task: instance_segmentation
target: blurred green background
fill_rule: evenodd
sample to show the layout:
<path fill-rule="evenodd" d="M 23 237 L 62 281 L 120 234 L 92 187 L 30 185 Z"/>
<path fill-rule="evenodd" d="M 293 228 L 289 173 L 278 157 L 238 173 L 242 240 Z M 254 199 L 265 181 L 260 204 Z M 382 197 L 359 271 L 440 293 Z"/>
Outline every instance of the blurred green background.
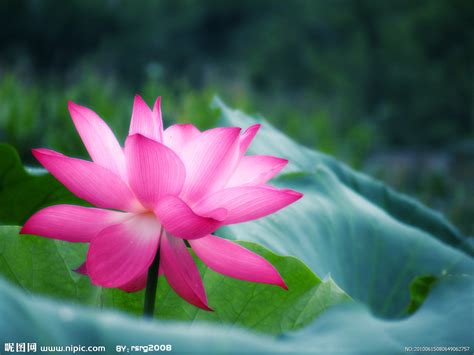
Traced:
<path fill-rule="evenodd" d="M 98 0 L 2 0 L 0 6 L 0 140 L 13 144 L 27 163 L 35 165 L 29 149 L 42 146 L 78 156 L 86 154 L 67 114 L 67 99 L 85 105 L 99 113 L 123 139 L 127 131 L 134 93 L 140 93 L 150 103 L 161 94 L 165 123 L 192 121 L 202 129 L 215 124 L 219 114 L 210 108 L 211 98 L 217 93 L 230 105 L 251 113 L 261 114 L 289 135 L 305 145 L 331 154 L 353 166 L 380 178 L 404 192 L 411 194 L 444 213 L 467 234 L 474 234 L 474 0 L 295 0 L 291 1 L 275 0 L 160 0 L 154 1 Z"/>

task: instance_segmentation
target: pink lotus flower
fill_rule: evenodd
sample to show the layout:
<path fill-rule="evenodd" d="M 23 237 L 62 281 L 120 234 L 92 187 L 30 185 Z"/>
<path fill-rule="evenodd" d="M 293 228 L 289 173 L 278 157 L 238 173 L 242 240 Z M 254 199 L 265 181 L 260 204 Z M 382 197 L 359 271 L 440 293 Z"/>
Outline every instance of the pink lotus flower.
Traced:
<path fill-rule="evenodd" d="M 301 198 L 302 194 L 291 190 L 275 188 L 265 184 L 287 164 L 287 160 L 263 155 L 245 156 L 247 148 L 259 129 L 259 125 L 251 126 L 241 134 L 241 128 L 231 127 L 216 128 L 201 132 L 191 124 L 175 124 L 163 131 L 159 97 L 152 111 L 140 97 L 136 95 L 129 133 L 123 149 L 119 144 L 111 130 L 99 116 L 89 109 L 70 102 L 69 110 L 76 128 L 94 162 L 68 157 L 49 149 L 34 149 L 33 154 L 45 168 L 75 194 L 98 208 L 92 208 L 70 205 L 58 205 L 45 208 L 31 216 L 20 232 L 72 242 L 90 242 L 86 261 L 77 271 L 88 275 L 93 284 L 133 292 L 146 287 L 147 272 L 158 250 L 160 254 L 159 268 L 177 294 L 195 306 L 209 310 L 203 283 L 194 261 L 185 244 L 186 239 L 198 257 L 214 271 L 238 279 L 287 287 L 276 269 L 262 257 L 233 242 L 211 235 L 220 226 L 253 220 L 275 212 Z"/>

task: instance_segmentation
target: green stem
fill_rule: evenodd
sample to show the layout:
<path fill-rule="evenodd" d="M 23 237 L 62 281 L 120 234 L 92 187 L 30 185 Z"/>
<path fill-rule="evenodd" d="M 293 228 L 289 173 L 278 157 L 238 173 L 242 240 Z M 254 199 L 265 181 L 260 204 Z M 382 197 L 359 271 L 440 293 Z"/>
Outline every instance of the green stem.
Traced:
<path fill-rule="evenodd" d="M 158 245 L 157 251 L 154 259 L 148 270 L 147 282 L 146 286 L 144 306 L 144 316 L 152 318 L 154 313 L 155 306 L 155 302 L 157 290 L 158 277 L 160 260 L 160 245 Z M 162 236 L 160 235 L 160 241 Z"/>

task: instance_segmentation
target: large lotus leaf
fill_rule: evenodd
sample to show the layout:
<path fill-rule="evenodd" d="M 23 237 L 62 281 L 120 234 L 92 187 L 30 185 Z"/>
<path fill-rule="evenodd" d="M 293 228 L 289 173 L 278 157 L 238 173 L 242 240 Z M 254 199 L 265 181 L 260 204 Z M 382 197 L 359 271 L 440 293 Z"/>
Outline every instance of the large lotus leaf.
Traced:
<path fill-rule="evenodd" d="M 21 225 L 25 222 L 30 215 L 42 208 L 50 205 L 63 203 L 80 204 L 85 205 L 85 202 L 76 197 L 70 192 L 57 180 L 43 169 L 31 169 L 27 170 L 23 167 L 18 154 L 14 148 L 7 144 L 0 144 L 0 224 Z"/>
<path fill-rule="evenodd" d="M 163 276 L 159 278 L 155 317 L 192 321 L 201 320 L 220 323 L 222 328 L 240 326 L 268 333 L 279 334 L 285 331 L 301 328 L 331 306 L 349 300 L 346 294 L 337 287 L 330 279 L 322 281 L 300 261 L 293 257 L 284 257 L 276 255 L 267 249 L 252 243 L 241 243 L 247 248 L 261 255 L 270 262 L 279 270 L 290 290 L 286 291 L 276 286 L 259 284 L 233 279 L 216 273 L 206 267 L 200 260 L 196 258 L 207 292 L 209 303 L 215 311 L 209 312 L 201 310 L 187 303 L 172 290 Z M 0 230 L 0 273 L 29 292 L 45 294 L 82 303 L 94 304 L 101 307 L 112 307 L 140 314 L 143 308 L 144 292 L 128 293 L 115 289 L 104 289 L 91 285 L 87 277 L 79 275 L 71 270 L 80 265 L 85 253 L 85 245 L 69 243 L 28 235 L 18 235 L 18 227 L 2 226 Z"/>
<path fill-rule="evenodd" d="M 234 239 L 255 241 L 281 254 L 299 256 L 318 276 L 331 275 L 335 282 L 352 297 L 368 305 L 378 314 L 390 317 L 401 316 L 407 309 L 410 297 L 409 286 L 415 277 L 423 275 L 440 276 L 449 273 L 457 274 L 472 273 L 474 269 L 474 260 L 460 248 L 464 237 L 455 242 L 455 234 L 450 234 L 452 245 L 445 244 L 448 230 L 456 231 L 450 224 L 427 208 L 388 189 L 361 174 L 357 174 L 328 157 L 300 146 L 265 122 L 252 146 L 254 152 L 283 156 L 290 159 L 289 174 L 273 181 L 276 186 L 294 189 L 304 193 L 304 197 L 295 204 L 276 214 L 251 222 L 227 227 L 220 231 L 221 235 Z M 255 120 L 237 111 L 233 111 L 220 104 L 224 114 L 224 123 L 242 126 L 254 124 Z M 384 198 L 378 198 L 382 190 L 391 193 L 383 193 Z M 422 229 L 428 221 L 430 228 Z M 399 215 L 403 209 L 405 216 Z"/>
<path fill-rule="evenodd" d="M 472 350 L 474 343 L 472 332 L 474 321 L 472 306 L 474 302 L 474 285 L 472 277 L 445 277 L 436 284 L 423 305 L 415 314 L 406 319 L 389 321 L 376 318 L 364 306 L 353 304 L 335 306 L 302 330 L 276 338 L 243 330 L 239 328 L 228 329 L 211 323 L 199 322 L 151 321 L 142 320 L 108 311 L 99 312 L 95 309 L 74 306 L 34 297 L 29 297 L 19 290 L 0 279 L 0 343 L 38 343 L 38 348 L 44 346 L 79 344 L 83 345 L 106 346 L 108 353 L 114 353 L 117 345 L 125 346 L 132 352 L 131 346 L 171 345 L 175 353 L 203 353 L 210 354 L 233 353 L 328 353 L 360 354 L 375 353 L 379 354 L 406 353 L 405 347 L 429 346 L 436 347 L 468 347 Z"/>

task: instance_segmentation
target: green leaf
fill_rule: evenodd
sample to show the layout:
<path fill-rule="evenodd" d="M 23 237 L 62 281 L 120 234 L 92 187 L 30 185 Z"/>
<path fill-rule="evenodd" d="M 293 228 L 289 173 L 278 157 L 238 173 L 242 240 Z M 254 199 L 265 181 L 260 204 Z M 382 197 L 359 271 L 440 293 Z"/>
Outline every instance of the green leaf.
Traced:
<path fill-rule="evenodd" d="M 273 334 L 279 334 L 286 331 L 301 328 L 331 306 L 349 300 L 346 294 L 342 291 L 329 279 L 323 282 L 300 261 L 293 257 L 284 257 L 276 255 L 267 249 L 252 243 L 240 244 L 264 257 L 278 269 L 290 289 L 286 291 L 276 286 L 252 283 L 225 277 L 210 270 L 196 257 L 196 261 L 204 281 L 209 303 L 216 312 L 207 312 L 190 305 L 174 293 L 163 276 L 159 278 L 155 315 L 160 318 L 192 321 L 201 320 L 220 323 L 223 328 L 239 326 Z M 0 273 L 4 275 L 11 281 L 31 292 L 49 295 L 78 302 L 97 305 L 101 307 L 113 307 L 137 314 L 142 314 L 144 292 L 130 294 L 116 289 L 103 289 L 90 285 L 88 278 L 70 271 L 81 264 L 85 254 L 85 245 L 64 242 L 28 235 L 18 235 L 18 227 L 2 226 L 0 230 Z"/>
<path fill-rule="evenodd" d="M 160 278 L 160 292 L 157 302 L 158 316 L 162 318 L 194 321 L 198 320 L 220 322 L 223 328 L 230 328 L 238 326 L 273 334 L 279 334 L 302 327 L 332 306 L 349 300 L 346 294 L 329 278 L 323 282 L 300 261 L 293 257 L 284 257 L 276 255 L 267 249 L 254 243 L 244 242 L 238 243 L 262 256 L 279 270 L 289 289 L 286 291 L 278 287 L 236 280 L 216 273 L 207 268 L 196 258 L 205 283 L 209 301 L 216 312 L 208 312 L 200 310 L 185 302 L 172 291 L 164 278 Z"/>
<path fill-rule="evenodd" d="M 85 205 L 85 202 L 76 197 L 51 175 L 42 169 L 35 169 L 25 170 L 15 149 L 7 144 L 0 144 L 0 224 L 22 225 L 30 215 L 42 208 L 51 205 L 65 203 Z"/>
<path fill-rule="evenodd" d="M 454 230 L 446 221 L 428 209 L 406 198 L 393 192 L 380 194 L 388 189 L 361 174 L 355 174 L 335 161 L 295 143 L 265 122 L 259 121 L 264 123 L 251 148 L 260 154 L 275 154 L 290 159 L 289 174 L 273 181 L 277 187 L 292 188 L 305 194 L 303 198 L 284 210 L 265 218 L 247 223 L 222 228 L 217 234 L 232 239 L 253 241 L 265 246 L 279 254 L 293 255 L 301 259 L 319 276 L 331 275 L 334 281 L 353 298 L 369 306 L 376 314 L 386 317 L 400 317 L 405 315 L 410 299 L 409 287 L 413 279 L 420 275 L 473 274 L 474 260 L 466 254 L 463 241 L 455 242 L 455 234 L 451 235 L 452 246 L 443 243 L 448 237 L 447 230 Z M 233 111 L 220 104 L 223 111 L 223 121 L 225 125 L 247 126 L 256 123 L 253 119 L 237 111 Z M 429 221 L 430 229 L 421 228 Z M 352 183 L 346 183 L 350 176 Z M 408 216 L 414 214 L 409 222 Z"/>
<path fill-rule="evenodd" d="M 84 277 L 72 271 L 83 262 L 86 251 L 86 245 L 75 243 L 69 243 L 61 241 L 26 235 L 18 235 L 19 227 L 13 226 L 0 226 L 0 273 L 12 282 L 20 286 L 25 290 L 34 294 L 41 294 L 52 295 L 59 298 L 72 300 L 74 302 L 82 302 L 92 304 L 96 303 L 100 298 L 101 289 L 90 287 L 90 282 Z"/>
<path fill-rule="evenodd" d="M 36 342 L 39 346 L 68 345 L 73 344 L 106 346 L 108 353 L 114 353 L 117 345 L 127 346 L 157 344 L 171 344 L 175 353 L 204 353 L 208 354 L 239 353 L 321 353 L 368 354 L 406 353 L 405 347 L 429 346 L 438 347 L 473 347 L 472 328 L 474 324 L 473 312 L 466 312 L 465 306 L 474 304 L 474 283 L 472 277 L 445 277 L 436 284 L 423 305 L 416 313 L 407 319 L 395 321 L 387 321 L 374 317 L 364 306 L 348 303 L 333 307 L 304 329 L 277 338 L 236 328 L 230 331 L 219 324 L 200 322 L 150 321 L 108 311 L 98 312 L 94 309 L 68 305 L 36 297 L 32 298 L 0 279 L 0 342 Z"/>

